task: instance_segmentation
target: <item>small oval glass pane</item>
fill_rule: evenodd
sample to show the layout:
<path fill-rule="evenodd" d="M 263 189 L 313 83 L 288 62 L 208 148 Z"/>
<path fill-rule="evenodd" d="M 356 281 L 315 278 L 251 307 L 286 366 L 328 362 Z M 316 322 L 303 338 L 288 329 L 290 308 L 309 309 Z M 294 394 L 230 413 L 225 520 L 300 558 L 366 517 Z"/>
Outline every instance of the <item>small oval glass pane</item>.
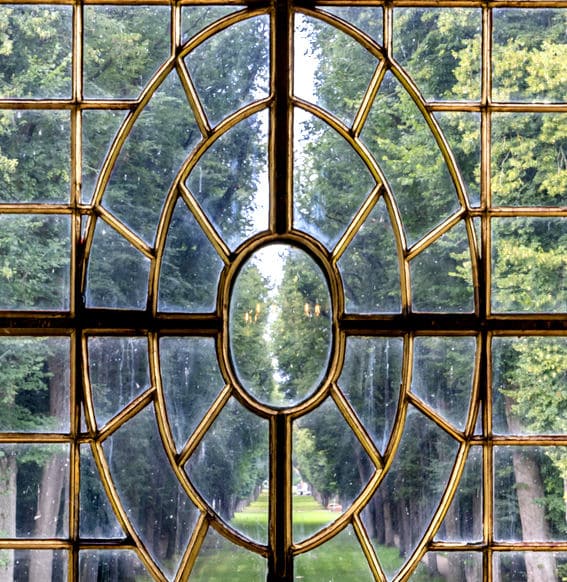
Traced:
<path fill-rule="evenodd" d="M 231 353 L 237 374 L 244 388 L 261 401 L 278 406 L 290 405 L 300 401 L 316 387 L 326 370 L 330 355 L 331 335 L 331 300 L 325 276 L 311 257 L 301 250 L 287 245 L 270 245 L 253 254 L 246 262 L 237 277 L 233 289 L 230 308 L 229 328 Z"/>

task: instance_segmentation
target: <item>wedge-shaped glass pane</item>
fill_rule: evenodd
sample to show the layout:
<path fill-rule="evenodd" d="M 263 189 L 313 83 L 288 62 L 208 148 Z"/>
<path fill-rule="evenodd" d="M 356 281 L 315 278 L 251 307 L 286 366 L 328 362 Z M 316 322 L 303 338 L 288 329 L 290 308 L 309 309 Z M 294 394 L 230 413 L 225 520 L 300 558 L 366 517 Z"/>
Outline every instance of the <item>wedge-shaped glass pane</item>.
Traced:
<path fill-rule="evenodd" d="M 104 204 L 114 213 L 149 243 L 153 241 L 156 228 L 163 203 L 171 185 L 184 160 L 201 136 L 188 103 L 185 93 L 176 74 L 172 72 L 160 87 L 137 119 L 115 163 L 104 197 Z"/>
<path fill-rule="evenodd" d="M 400 275 L 396 242 L 389 215 L 382 198 L 372 211 L 339 261 L 339 265 L 343 279 L 347 312 L 381 313 L 401 312 Z"/>
<path fill-rule="evenodd" d="M 567 368 L 567 337 L 543 337 L 529 336 L 531 337 L 494 338 L 492 343 L 493 379 L 493 428 L 496 433 L 505 434 L 559 434 L 567 432 L 567 386 L 565 380 L 565 372 Z"/>
<path fill-rule="evenodd" d="M 415 339 L 414 354 L 414 367 L 412 377 L 412 391 L 445 419 L 461 430 L 465 427 L 471 395 L 475 357 L 476 342 L 474 337 L 420 337 Z"/>
<path fill-rule="evenodd" d="M 64 444 L 53 444 L 21 445 L 1 444 L 0 449 L 0 490 L 3 496 L 3 510 L 0 516 L 0 538 L 68 538 L 68 518 L 69 446 Z"/>
<path fill-rule="evenodd" d="M 416 571 L 415 579 L 418 580 L 436 582 L 440 580 L 454 580 L 460 582 L 464 582 L 468 580 L 483 580 L 483 556 L 482 552 L 466 552 L 462 551 L 442 552 L 437 552 L 427 552 L 421 561 Z"/>
<path fill-rule="evenodd" d="M 148 407 L 122 427 L 104 442 L 104 451 L 121 503 L 132 524 L 153 558 L 168 576 L 172 577 L 186 548 L 194 527 L 198 512 L 177 480 L 167 458 L 158 432 L 153 408 Z"/>
<path fill-rule="evenodd" d="M 418 311 L 429 311 L 435 312 L 446 311 L 469 312 L 473 310 L 474 304 L 470 250 L 466 228 L 464 222 L 460 222 L 411 261 L 412 286 L 414 309 Z"/>
<path fill-rule="evenodd" d="M 436 540 L 455 542 L 481 542 L 482 536 L 482 450 L 478 447 L 472 447 L 469 452 L 464 471 L 448 511 L 436 536 Z M 457 568 L 458 561 L 449 560 L 452 568 Z M 482 579 L 481 575 L 478 579 Z"/>
<path fill-rule="evenodd" d="M 268 227 L 268 187 L 266 178 L 267 172 L 268 142 L 266 130 L 268 123 L 267 111 L 244 120 L 218 139 L 205 153 L 194 168 L 188 178 L 187 185 L 210 219 L 230 247 L 234 248 L 247 237 Z"/>
<path fill-rule="evenodd" d="M 114 513 L 102 483 L 96 464 L 89 446 L 81 446 L 80 469 L 80 536 L 87 538 L 123 538 L 125 535 Z M 89 570 L 94 570 L 94 562 L 89 566 Z"/>
<path fill-rule="evenodd" d="M 0 308 L 24 310 L 34 309 L 47 310 L 67 310 L 69 305 L 70 223 L 68 216 L 46 215 L 0 215 Z"/>
<path fill-rule="evenodd" d="M 513 113 L 515 114 L 494 114 L 491 122 L 492 136 L 492 183 L 493 203 L 508 206 L 567 206 L 567 162 L 564 158 L 565 143 L 567 132 L 567 119 L 565 114 Z"/>
<path fill-rule="evenodd" d="M 458 208 L 458 202 L 454 185 L 440 149 L 425 119 L 407 92 L 391 73 L 387 73 L 376 97 L 362 135 L 365 142 L 384 172 L 398 204 L 406 232 L 411 243 L 416 241 Z"/>
<path fill-rule="evenodd" d="M 567 243 L 567 218 L 527 218 L 496 219 L 492 220 L 492 303 L 494 311 L 505 312 L 561 312 L 567 310 L 567 289 L 566 280 L 567 258 L 565 254 Z"/>
<path fill-rule="evenodd" d="M 564 101 L 567 94 L 567 15 L 564 10 L 541 9 L 537 10 L 523 9 L 503 9 L 493 11 L 493 97 L 498 100 L 512 100 L 529 101 L 533 100 Z"/>
<path fill-rule="evenodd" d="M 567 540 L 567 531 L 565 527 L 564 483 L 564 469 L 567 458 L 567 447 L 549 447 L 516 446 L 512 447 L 494 447 L 494 531 L 496 539 L 506 541 L 530 541 Z"/>
<path fill-rule="evenodd" d="M 369 6 L 361 7 L 352 6 L 348 7 L 336 7 L 328 6 L 325 10 L 346 21 L 350 24 L 358 28 L 380 43 L 382 38 L 383 23 L 382 8 L 374 8 Z"/>
<path fill-rule="evenodd" d="M 294 480 L 298 483 L 304 483 L 308 488 L 296 489 L 297 493 L 293 498 L 293 536 L 295 541 L 303 540 L 333 521 L 345 511 L 366 484 L 374 471 L 374 466 L 360 442 L 331 399 L 327 399 L 321 406 L 295 422 L 293 428 L 293 456 Z"/>
<path fill-rule="evenodd" d="M 94 110 L 88 110 L 82 112 L 82 127 L 83 131 L 82 142 L 82 159 L 83 163 L 82 170 L 82 200 L 87 203 L 91 201 L 94 190 L 105 156 L 118 129 L 125 118 L 125 114 L 120 111 L 110 110 L 106 111 Z"/>
<path fill-rule="evenodd" d="M 0 575 L 6 576 L 2 579 L 8 582 L 31 582 L 31 580 L 41 580 L 46 579 L 52 582 L 66 582 L 68 573 L 68 552 L 63 550 L 29 550 L 0 550 L 0 556 L 2 556 L 2 564 L 0 564 Z"/>
<path fill-rule="evenodd" d="M 348 526 L 329 541 L 309 552 L 297 556 L 294 562 L 294 570 L 295 580 L 354 580 L 362 582 L 370 582 L 374 579 L 365 556 L 352 526 Z"/>
<path fill-rule="evenodd" d="M 319 20 L 297 14 L 295 28 L 299 41 L 295 43 L 295 79 L 294 86 L 297 97 L 313 102 L 323 107 L 349 125 L 351 124 L 378 63 L 377 59 L 349 35 Z M 325 46 L 325 50 L 321 51 L 321 46 Z"/>
<path fill-rule="evenodd" d="M 176 205 L 169 228 L 161 267 L 158 300 L 158 306 L 161 311 L 208 312 L 215 310 L 217 285 L 223 265 L 222 260 L 181 198 Z"/>
<path fill-rule="evenodd" d="M 480 114 L 468 112 L 436 112 L 435 117 L 439 123 L 441 128 L 456 159 L 457 164 L 465 185 L 466 193 L 471 204 L 477 206 L 480 201 L 480 161 L 481 157 L 480 138 Z M 497 147 L 493 142 L 492 147 Z"/>
<path fill-rule="evenodd" d="M 367 167 L 349 143 L 322 121 L 296 108 L 295 112 L 294 175 L 294 224 L 296 228 L 306 231 L 322 242 L 329 248 L 333 247 L 366 197 L 374 186 L 375 182 Z"/>
<path fill-rule="evenodd" d="M 60 98 L 71 97 L 71 53 L 72 31 L 72 6 L 15 6 L 5 5 L 0 8 L 0 22 L 2 22 L 2 48 L 0 56 L 0 96 L 7 98 Z"/>
<path fill-rule="evenodd" d="M 177 448 L 180 449 L 195 429 L 224 385 L 224 381 L 219 370 L 213 338 L 181 337 L 162 337 L 159 344 L 160 352 L 161 376 L 168 414 Z"/>
<path fill-rule="evenodd" d="M 88 264 L 86 294 L 86 304 L 90 307 L 124 308 L 142 309 L 146 307 L 148 280 L 150 261 L 112 228 L 100 220 L 96 226 Z"/>
<path fill-rule="evenodd" d="M 215 124 L 231 113 L 253 101 L 267 96 L 269 89 L 269 19 L 263 15 L 236 24 L 214 35 L 189 54 L 185 60 L 210 122 Z"/>
<path fill-rule="evenodd" d="M 217 20 L 231 13 L 236 11 L 239 7 L 231 6 L 202 6 L 195 5 L 191 6 L 182 6 L 182 37 L 184 42 Z"/>
<path fill-rule="evenodd" d="M 439 503 L 455 460 L 458 444 L 434 423 L 410 407 L 399 447 L 388 473 L 378 490 L 362 513 L 363 522 L 369 532 L 381 565 L 390 580 L 414 550 L 425 531 Z"/>
<path fill-rule="evenodd" d="M 65 432 L 69 430 L 69 378 L 70 346 L 68 338 L 26 337 L 9 336 L 0 338 L 0 432 Z"/>
<path fill-rule="evenodd" d="M 436 99 L 476 99 L 480 98 L 481 36 L 482 15 L 480 10 L 457 8 L 445 9 L 425 8 L 396 9 L 394 16 L 394 57 L 410 74 L 425 98 Z"/>
<path fill-rule="evenodd" d="M 190 576 L 191 582 L 222 582 L 226 580 L 235 580 L 241 573 L 247 581 L 254 582 L 264 582 L 266 578 L 267 566 L 266 560 L 258 555 L 232 543 L 216 532 L 213 528 L 209 528 Z"/>
<path fill-rule="evenodd" d="M 147 339 L 139 337 L 95 337 L 88 338 L 88 354 L 90 381 L 97 422 L 99 428 L 117 414 L 129 403 L 150 385 Z"/>
<path fill-rule="evenodd" d="M 169 57 L 169 32 L 170 12 L 167 7 L 121 6 L 86 6 L 84 17 L 84 88 L 86 97 L 107 98 L 137 97 L 158 66 Z"/>
<path fill-rule="evenodd" d="M 402 378 L 403 339 L 397 338 L 362 338 L 348 337 L 344 365 L 339 381 L 339 385 L 378 447 L 383 453 L 390 439 L 398 402 Z"/>
<path fill-rule="evenodd" d="M 116 580 L 150 582 L 152 579 L 135 552 L 130 550 L 90 550 L 79 552 L 79 560 L 80 582 L 98 582 L 105 579 L 112 580 Z"/>
<path fill-rule="evenodd" d="M 259 510 L 255 511 L 258 507 L 250 508 L 251 503 L 258 500 L 263 484 L 268 478 L 268 429 L 267 422 L 248 411 L 233 398 L 225 406 L 187 463 L 186 470 L 192 482 L 212 509 L 235 528 L 245 535 L 262 543 L 267 543 L 268 505 L 264 502 Z M 251 512 L 248 516 L 241 515 L 248 510 Z"/>
<path fill-rule="evenodd" d="M 70 143 L 70 132 L 69 115 L 65 112 L 49 111 L 9 110 L 0 112 L 0 201 L 9 203 L 20 202 L 67 202 L 69 198 L 70 167 L 69 163 Z"/>
<path fill-rule="evenodd" d="M 561 580 L 558 577 L 565 569 L 567 562 L 567 552 L 545 552 L 530 551 L 528 552 L 493 552 L 493 567 L 494 577 L 502 582 L 515 582 L 519 580 L 529 580 L 530 578 L 542 580 Z"/>

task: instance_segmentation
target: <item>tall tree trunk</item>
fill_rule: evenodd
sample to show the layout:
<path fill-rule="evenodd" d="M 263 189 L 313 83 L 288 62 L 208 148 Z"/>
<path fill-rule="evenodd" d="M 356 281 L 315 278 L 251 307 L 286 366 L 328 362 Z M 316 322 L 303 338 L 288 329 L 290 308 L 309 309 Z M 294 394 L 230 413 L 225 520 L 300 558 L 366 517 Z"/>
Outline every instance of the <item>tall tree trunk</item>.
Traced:
<path fill-rule="evenodd" d="M 17 491 L 16 487 L 17 467 L 16 456 L 8 454 L 0 458 L 0 532 L 3 537 L 16 538 L 16 505 Z M 14 550 L 0 550 L 0 580 L 4 580 L 9 581 L 13 580 L 14 562 Z"/>
<path fill-rule="evenodd" d="M 447 538 L 450 540 L 455 540 L 459 539 L 461 534 L 459 526 L 458 512 L 455 506 L 456 498 L 454 498 L 448 509 L 444 522 Z M 462 561 L 459 555 L 448 553 L 446 564 L 445 578 L 447 582 L 462 582 L 464 573 Z"/>

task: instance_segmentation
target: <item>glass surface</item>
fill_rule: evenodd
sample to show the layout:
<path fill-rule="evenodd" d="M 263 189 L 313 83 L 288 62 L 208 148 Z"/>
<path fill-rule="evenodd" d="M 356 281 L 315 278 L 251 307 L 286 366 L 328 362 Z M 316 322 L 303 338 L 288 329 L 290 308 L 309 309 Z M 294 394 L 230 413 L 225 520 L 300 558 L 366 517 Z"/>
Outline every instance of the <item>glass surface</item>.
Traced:
<path fill-rule="evenodd" d="M 63 98 L 71 96 L 72 6 L 15 6 L 5 5 L 0 7 L 0 18 L 2 33 L 2 47 L 0 51 L 0 98 Z"/>
<path fill-rule="evenodd" d="M 348 142 L 322 121 L 296 108 L 295 113 L 294 149 L 294 226 L 312 235 L 329 248 L 333 248 L 358 209 L 375 185 L 375 181 L 365 164 Z"/>
<path fill-rule="evenodd" d="M 468 413 L 472 387 L 475 360 L 476 342 L 474 337 L 417 337 L 414 344 L 414 362 L 411 388 L 413 392 L 436 412 L 460 430 L 464 429 Z"/>
<path fill-rule="evenodd" d="M 325 373 L 329 360 L 331 344 L 331 301 L 327 282 L 321 270 L 311 257 L 301 250 L 287 245 L 271 245 L 258 250 L 247 260 L 236 278 L 232 292 L 229 320 L 230 348 L 237 374 L 244 388 L 261 401 L 274 405 L 289 405 L 300 401 L 316 388 Z"/>
<path fill-rule="evenodd" d="M 166 7 L 122 6 L 86 6 L 84 12 L 84 89 L 86 97 L 105 98 L 136 98 L 159 65 L 166 60 L 170 53 L 169 40 L 170 11 Z"/>
<path fill-rule="evenodd" d="M 540 113 L 515 113 L 511 114 L 495 113 L 491 121 L 492 142 L 491 187 L 494 204 L 509 206 L 567 206 L 567 162 L 565 156 L 565 137 L 567 133 L 567 119 L 564 114 Z"/>
<path fill-rule="evenodd" d="M 346 311 L 352 313 L 388 313 L 401 312 L 400 277 L 397 246 L 389 216 L 384 200 L 380 199 L 355 236 L 338 262 L 344 284 Z"/>
<path fill-rule="evenodd" d="M 118 413 L 129 403 L 146 389 L 150 384 L 147 339 L 140 337 L 106 337 L 95 336 L 88 339 L 88 351 L 89 373 L 95 411 L 98 427 L 102 426 Z"/>
<path fill-rule="evenodd" d="M 564 101 L 567 94 L 567 15 L 564 10 L 540 9 L 500 9 L 493 11 L 493 50 L 492 54 L 493 76 L 493 99 L 504 101 L 510 100 L 529 101 L 533 100 L 554 101 Z"/>
<path fill-rule="evenodd" d="M 268 227 L 268 201 L 269 191 L 267 182 L 268 162 L 268 110 L 247 118 L 224 134 L 207 150 L 193 169 L 187 180 L 187 186 L 229 246 L 235 248 L 248 237 Z"/>
<path fill-rule="evenodd" d="M 80 450 L 80 480 L 81 484 L 80 493 L 80 533 L 81 537 L 98 539 L 105 538 L 124 538 L 125 535 L 115 515 L 102 483 L 100 475 L 89 445 L 81 445 Z M 87 567 L 89 571 L 94 571 L 93 563 Z"/>
<path fill-rule="evenodd" d="M 493 552 L 493 565 L 494 577 L 498 576 L 499 582 L 516 582 L 519 580 L 528 580 L 532 578 L 535 580 L 548 580 L 552 581 L 561 580 L 567 570 L 567 552 L 543 552 L 532 551 L 528 552 Z"/>
<path fill-rule="evenodd" d="M 373 474 L 375 468 L 363 447 L 332 400 L 328 398 L 324 403 L 312 412 L 300 418 L 293 424 L 293 475 L 295 487 L 292 503 L 293 536 L 295 541 L 302 541 L 333 521 L 346 511 Z"/>
<path fill-rule="evenodd" d="M 197 426 L 225 384 L 219 370 L 214 338 L 180 337 L 165 337 L 160 339 L 160 369 L 168 416 L 177 448 L 181 448 Z"/>
<path fill-rule="evenodd" d="M 69 476 L 69 446 L 65 444 L 1 444 L 0 449 L 0 490 L 2 494 L 0 501 L 0 538 L 68 538 Z"/>
<path fill-rule="evenodd" d="M 0 338 L 0 432 L 65 432 L 69 430 L 69 400 L 70 392 L 69 385 L 70 343 L 68 338 L 11 336 Z"/>
<path fill-rule="evenodd" d="M 169 227 L 161 266 L 158 299 L 158 307 L 160 311 L 171 312 L 211 312 L 215 310 L 218 280 L 224 264 L 214 248 L 184 202 L 180 199 L 176 204 Z"/>
<path fill-rule="evenodd" d="M 426 99 L 466 99 L 475 100 L 480 98 L 481 43 L 481 32 L 482 16 L 480 10 L 459 8 L 444 9 L 430 8 L 425 9 L 413 8 L 399 8 L 394 11 L 394 57 L 408 72 Z"/>
<path fill-rule="evenodd" d="M 184 160 L 202 136 L 195 121 L 184 90 L 176 73 L 172 72 L 155 93 L 136 121 L 118 156 L 110 177 L 103 200 L 105 206 L 150 244 L 154 239 L 155 231 L 166 195 Z"/>
<path fill-rule="evenodd" d="M 391 73 L 387 73 L 377 94 L 361 137 L 382 169 L 396 199 L 410 244 L 419 239 L 458 208 L 458 202 L 454 185 L 451 179 L 447 166 L 435 139 L 423 116 L 407 92 Z"/>
<path fill-rule="evenodd" d="M 233 6 L 203 6 L 193 5 L 191 6 L 182 6 L 182 37 L 184 42 L 217 20 L 239 9 Z"/>
<path fill-rule="evenodd" d="M 347 341 L 344 365 L 339 381 L 340 387 L 364 425 L 374 440 L 379 450 L 383 452 L 390 440 L 399 397 L 402 375 L 403 340 L 399 338 L 348 337 Z"/>
<path fill-rule="evenodd" d="M 100 219 L 96 226 L 88 264 L 86 288 L 86 306 L 93 307 L 144 309 L 146 305 L 150 261 L 112 228 Z"/>
<path fill-rule="evenodd" d="M 355 26 L 367 34 L 380 43 L 382 38 L 383 22 L 382 9 L 368 6 L 362 7 L 353 6 L 345 7 L 339 7 L 327 6 L 325 10 Z"/>
<path fill-rule="evenodd" d="M 365 582 L 370 582 L 375 580 L 372 574 L 357 537 L 352 526 L 348 526 L 330 540 L 309 552 L 298 555 L 294 561 L 294 580 L 321 580 L 330 581 L 335 580 Z"/>
<path fill-rule="evenodd" d="M 222 582 L 235 579 L 242 572 L 247 582 L 262 582 L 266 581 L 267 564 L 265 559 L 258 555 L 232 543 L 216 532 L 213 528 L 209 528 L 190 576 L 191 582 Z"/>
<path fill-rule="evenodd" d="M 0 112 L 0 202 L 55 202 L 66 203 L 69 199 L 70 166 L 69 162 L 70 148 L 70 134 L 69 113 L 59 111 L 6 110 Z"/>
<path fill-rule="evenodd" d="M 494 311 L 503 312 L 537 313 L 542 312 L 567 312 L 567 288 L 565 274 L 567 263 L 565 252 L 567 244 L 567 218 L 529 218 L 520 217 L 507 219 L 492 219 L 492 305 Z"/>
<path fill-rule="evenodd" d="M 5 214 L 0 216 L 0 309 L 33 310 L 66 310 L 69 306 L 70 229 L 70 221 L 68 216 L 47 215 L 13 215 Z"/>
<path fill-rule="evenodd" d="M 268 430 L 267 421 L 251 413 L 232 398 L 225 406 L 186 464 L 186 471 L 194 485 L 214 511 L 223 519 L 243 534 L 261 543 L 267 543 L 268 515 L 267 481 L 269 474 Z"/>
<path fill-rule="evenodd" d="M 416 571 L 416 580 L 421 580 L 424 582 L 438 582 L 443 581 L 466 582 L 470 580 L 479 581 L 483 579 L 483 556 L 482 552 L 465 552 L 461 551 L 441 552 L 427 552 L 422 559 Z"/>
<path fill-rule="evenodd" d="M 196 88 L 211 123 L 216 124 L 231 113 L 253 101 L 267 96 L 269 89 L 269 51 L 270 37 L 268 16 L 259 16 L 238 23 L 222 31 L 199 46 L 186 57 L 185 61 L 192 76 Z M 251 44 L 250 39 L 256 41 Z"/>
<path fill-rule="evenodd" d="M 36 580 L 48 580 L 51 582 L 63 582 L 67 581 L 68 565 L 68 555 L 67 551 L 61 550 L 0 550 L 0 576 L 4 576 L 2 580 L 8 582 L 33 582 Z"/>
<path fill-rule="evenodd" d="M 104 443 L 103 448 L 118 495 L 129 519 L 153 558 L 168 577 L 172 578 L 186 549 L 197 518 L 197 511 L 177 480 L 166 456 L 157 428 L 153 407 L 146 408 L 109 437 Z"/>
<path fill-rule="evenodd" d="M 543 337 L 542 336 L 494 338 L 492 342 L 493 406 L 493 430 L 500 434 L 559 434 L 567 432 L 567 385 L 565 378 L 567 367 L 567 337 Z"/>
<path fill-rule="evenodd" d="M 79 578 L 80 582 L 99 582 L 102 580 L 117 580 L 127 582 L 152 582 L 152 578 L 145 568 L 135 552 L 130 550 L 90 550 L 79 552 Z"/>
<path fill-rule="evenodd" d="M 544 541 L 548 540 L 567 541 L 567 532 L 565 517 L 564 488 L 564 469 L 567 458 L 567 447 L 500 446 L 494 448 L 494 534 L 496 539 L 506 541 Z"/>
<path fill-rule="evenodd" d="M 377 59 L 349 35 L 317 19 L 297 14 L 295 22 L 294 90 L 297 97 L 314 103 L 324 108 L 347 124 L 351 125 L 378 63 Z M 325 45 L 325 51 L 321 51 L 321 45 Z"/>

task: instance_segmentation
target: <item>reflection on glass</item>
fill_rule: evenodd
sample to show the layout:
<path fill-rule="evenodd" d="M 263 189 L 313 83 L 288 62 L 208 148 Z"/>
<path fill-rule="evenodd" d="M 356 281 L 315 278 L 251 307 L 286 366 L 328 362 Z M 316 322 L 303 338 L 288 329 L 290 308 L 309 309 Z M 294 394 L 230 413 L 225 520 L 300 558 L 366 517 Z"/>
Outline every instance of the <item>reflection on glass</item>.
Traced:
<path fill-rule="evenodd" d="M 234 580 L 240 573 L 244 574 L 245 582 L 264 582 L 266 578 L 267 564 L 265 559 L 258 555 L 232 543 L 216 532 L 213 528 L 209 528 L 190 576 L 191 582 L 222 582 L 228 580 Z"/>
<path fill-rule="evenodd" d="M 567 447 L 500 446 L 494 448 L 494 538 L 505 541 L 526 541 L 567 540 L 567 529 L 565 525 L 564 485 L 565 465 L 567 458 Z"/>
<path fill-rule="evenodd" d="M 394 54 L 396 59 L 410 74 L 425 98 L 432 99 L 466 99 L 475 100 L 480 98 L 481 40 L 481 11 L 476 9 L 455 8 L 447 9 L 429 8 L 425 9 L 413 8 L 401 8 L 395 10 L 394 44 Z"/>
<path fill-rule="evenodd" d="M 69 217 L 53 215 L 0 215 L 0 309 L 37 310 L 66 310 L 69 306 L 70 225 Z"/>
<path fill-rule="evenodd" d="M 188 187 L 228 245 L 233 249 L 247 237 L 268 227 L 268 196 L 267 173 L 268 161 L 267 110 L 259 114 L 247 118 L 223 135 L 206 151 L 192 171 L 187 180 Z"/>
<path fill-rule="evenodd" d="M 295 571 L 294 569 L 295 580 L 335 580 L 365 582 L 375 581 L 370 568 L 352 526 L 348 526 L 329 541 L 309 552 L 298 555 L 294 561 Z"/>
<path fill-rule="evenodd" d="M 268 466 L 268 429 L 267 422 L 247 410 L 233 398 L 225 406 L 187 463 L 186 470 L 192 482 L 214 511 L 243 534 L 262 543 L 267 543 L 268 509 L 267 483 L 269 471 Z"/>
<path fill-rule="evenodd" d="M 422 114 L 404 88 L 391 73 L 387 73 L 378 92 L 362 134 L 363 140 L 376 159 L 383 171 L 392 189 L 401 213 L 401 216 L 410 244 L 419 239 L 458 208 L 458 201 L 455 188 L 440 149 Z M 345 172 L 345 180 L 348 175 L 348 168 Z"/>
<path fill-rule="evenodd" d="M 0 550 L 0 576 L 3 581 L 8 582 L 33 582 L 36 580 L 48 580 L 51 582 L 66 582 L 68 579 L 68 552 L 63 550 Z"/>
<path fill-rule="evenodd" d="M 516 582 L 520 580 L 540 580 L 559 581 L 567 566 L 567 552 L 543 552 L 532 551 L 528 552 L 493 552 L 493 566 L 494 578 L 502 582 Z"/>
<path fill-rule="evenodd" d="M 350 126 L 360 105 L 373 73 L 378 64 L 377 59 L 349 35 L 319 20 L 298 14 L 295 23 L 295 80 L 294 87 L 297 97 L 314 103 L 323 107 Z M 325 50 L 321 51 L 321 46 L 326 46 Z"/>
<path fill-rule="evenodd" d="M 436 582 L 453 580 L 456 582 L 464 582 L 470 580 L 482 580 L 483 576 L 482 572 L 483 556 L 482 552 L 465 552 L 461 551 L 451 552 L 427 552 L 422 559 L 416 571 L 415 579 L 425 582 Z"/>
<path fill-rule="evenodd" d="M 256 252 L 244 265 L 236 279 L 231 300 L 229 326 L 231 351 L 238 376 L 244 387 L 260 400 L 275 405 L 288 405 L 298 402 L 311 392 L 322 379 L 329 361 L 331 333 L 331 300 L 326 280 L 321 270 L 309 255 L 299 249 L 284 245 L 270 245 Z"/>
<path fill-rule="evenodd" d="M 85 81 L 84 88 L 86 96 L 98 98 L 135 98 L 146 84 L 155 70 L 169 55 L 169 28 L 170 12 L 166 7 L 122 6 L 86 6 L 84 13 L 84 71 Z"/>
<path fill-rule="evenodd" d="M 90 307 L 123 308 L 142 309 L 146 308 L 148 280 L 150 261 L 139 251 L 107 224 L 99 220 L 96 227 L 88 263 L 86 293 L 86 304 Z"/>
<path fill-rule="evenodd" d="M 563 218 L 517 218 L 492 219 L 492 305 L 496 312 L 558 312 L 567 311 L 567 289 L 566 278 L 567 262 L 565 251 L 567 244 L 567 220 Z"/>
<path fill-rule="evenodd" d="M 293 450 L 294 490 L 292 514 L 294 540 L 301 541 L 336 519 L 346 510 L 368 481 L 374 471 L 374 467 L 363 447 L 331 399 L 327 399 L 321 406 L 295 422 L 293 429 Z"/>
<path fill-rule="evenodd" d="M 374 440 L 379 450 L 384 452 L 390 438 L 397 406 L 402 379 L 403 340 L 399 338 L 362 338 L 348 337 L 344 365 L 339 381 L 339 385 Z"/>
<path fill-rule="evenodd" d="M 467 418 L 471 394 L 475 361 L 476 342 L 474 337 L 419 337 L 415 339 L 414 356 L 414 365 L 411 389 L 416 395 L 443 417 L 459 429 L 464 429 Z"/>
<path fill-rule="evenodd" d="M 0 161 L 1 165 L 0 180 L 0 201 L 9 203 L 18 202 L 43 202 L 64 203 L 69 200 L 69 191 L 70 169 L 69 165 L 70 145 L 70 131 L 69 116 L 68 112 L 52 111 L 7 110 L 0 112 Z"/>
<path fill-rule="evenodd" d="M 157 428 L 154 412 L 149 406 L 122 427 L 104 442 L 104 452 L 121 502 L 132 524 L 153 558 L 170 579 L 176 570 L 192 534 L 197 515 L 197 511 L 173 473 L 163 447 Z"/>
<path fill-rule="evenodd" d="M 2 5 L 0 9 L 0 21 L 2 25 L 2 49 L 0 53 L 0 98 L 70 98 L 71 89 L 72 6 L 18 6 Z"/>
<path fill-rule="evenodd" d="M 224 381 L 219 370 L 213 338 L 179 337 L 165 337 L 160 339 L 160 358 L 162 382 L 168 416 L 177 448 L 180 449 L 197 426 L 224 385 Z"/>
<path fill-rule="evenodd" d="M 389 215 L 382 198 L 369 215 L 339 261 L 339 265 L 343 279 L 347 312 L 380 313 L 401 312 L 400 281 L 397 246 Z"/>
<path fill-rule="evenodd" d="M 69 430 L 69 338 L 26 337 L 12 336 L 0 338 L 0 431 L 29 432 L 65 432 Z"/>
<path fill-rule="evenodd" d="M 509 206 L 565 206 L 567 202 L 567 171 L 566 162 L 561 160 L 566 124 L 563 114 L 543 113 L 494 113 L 491 124 L 492 142 L 491 186 L 494 204 Z"/>
<path fill-rule="evenodd" d="M 99 582 L 102 580 L 117 580 L 125 582 L 152 582 L 153 579 L 144 567 L 142 563 L 135 552 L 130 550 L 88 550 L 79 552 L 79 580 L 82 582 Z"/>
<path fill-rule="evenodd" d="M 253 101 L 267 96 L 269 88 L 269 20 L 267 16 L 260 16 L 240 22 L 220 32 L 206 41 L 189 54 L 186 58 L 187 65 L 207 114 L 212 124 L 216 124 L 232 112 Z"/>
<path fill-rule="evenodd" d="M 168 232 L 161 266 L 158 299 L 158 307 L 160 311 L 201 312 L 210 312 L 214 310 L 216 302 L 217 283 L 222 269 L 224 265 L 218 254 L 181 198 L 177 203 L 172 216 Z"/>
<path fill-rule="evenodd" d="M 312 235 L 330 248 L 334 246 L 375 184 L 374 179 L 365 164 L 347 141 L 320 120 L 296 108 L 295 113 L 294 169 L 294 226 Z"/>

